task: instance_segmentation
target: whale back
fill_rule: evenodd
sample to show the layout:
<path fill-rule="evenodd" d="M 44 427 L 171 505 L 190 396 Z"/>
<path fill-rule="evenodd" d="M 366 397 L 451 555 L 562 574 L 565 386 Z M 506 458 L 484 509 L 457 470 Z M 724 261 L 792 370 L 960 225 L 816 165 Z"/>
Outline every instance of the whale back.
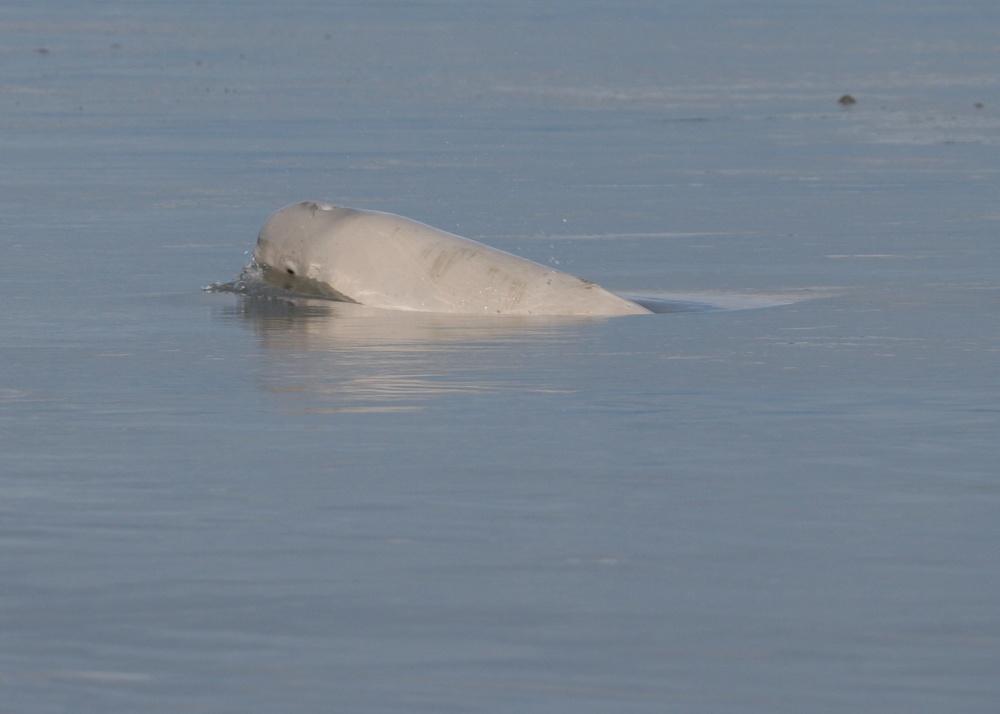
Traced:
<path fill-rule="evenodd" d="M 253 256 L 268 282 L 291 289 L 382 308 L 465 314 L 612 315 L 645 313 L 649 311 L 590 282 L 482 244 L 394 214 L 354 209 L 315 202 L 304 202 L 281 209 L 269 219 L 261 230 Z"/>

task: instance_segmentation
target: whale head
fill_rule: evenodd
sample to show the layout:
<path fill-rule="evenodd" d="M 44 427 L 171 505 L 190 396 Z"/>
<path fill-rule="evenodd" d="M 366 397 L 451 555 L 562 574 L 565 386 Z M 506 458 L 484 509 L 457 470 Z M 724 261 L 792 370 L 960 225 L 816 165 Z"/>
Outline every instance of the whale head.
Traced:
<path fill-rule="evenodd" d="M 331 243 L 329 236 L 331 224 L 355 211 L 321 202 L 307 201 L 289 206 L 275 213 L 262 227 L 253 254 L 254 261 L 261 269 L 265 282 L 284 289 L 311 294 L 319 294 L 343 301 L 354 302 L 331 286 L 330 274 L 337 269 L 331 262 Z"/>

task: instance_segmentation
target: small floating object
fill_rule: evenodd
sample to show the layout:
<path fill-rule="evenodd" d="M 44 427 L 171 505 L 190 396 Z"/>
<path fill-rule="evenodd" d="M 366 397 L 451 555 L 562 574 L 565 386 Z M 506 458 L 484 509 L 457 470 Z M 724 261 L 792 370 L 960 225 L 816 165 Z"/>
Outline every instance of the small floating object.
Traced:
<path fill-rule="evenodd" d="M 857 100 L 849 94 L 843 94 L 837 102 L 843 106 L 850 106 L 856 104 Z"/>

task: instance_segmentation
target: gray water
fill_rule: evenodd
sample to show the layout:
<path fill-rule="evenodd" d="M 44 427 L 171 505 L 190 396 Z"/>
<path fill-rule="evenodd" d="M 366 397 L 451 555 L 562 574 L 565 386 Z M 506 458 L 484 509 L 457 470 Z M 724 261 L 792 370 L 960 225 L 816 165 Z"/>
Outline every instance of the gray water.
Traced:
<path fill-rule="evenodd" d="M 991 1 L 763 2 L 202 2 L 138 3 L 41 0 L 0 10 L 0 712 L 995 712 L 1000 704 L 1000 94 L 1000 6 Z M 263 221 L 282 205 L 309 198 L 399 213 L 675 308 L 666 314 L 612 319 L 482 319 L 386 312 L 324 301 L 251 299 L 201 289 L 238 275 Z"/>

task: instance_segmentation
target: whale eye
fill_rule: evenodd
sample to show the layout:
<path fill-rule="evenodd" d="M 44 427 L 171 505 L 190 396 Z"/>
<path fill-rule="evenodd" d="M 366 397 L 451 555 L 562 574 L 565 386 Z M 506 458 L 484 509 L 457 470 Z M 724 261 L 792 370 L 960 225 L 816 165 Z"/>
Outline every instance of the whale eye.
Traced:
<path fill-rule="evenodd" d="M 286 268 L 286 272 L 291 276 L 293 276 L 295 275 L 295 271 L 291 268 Z"/>

